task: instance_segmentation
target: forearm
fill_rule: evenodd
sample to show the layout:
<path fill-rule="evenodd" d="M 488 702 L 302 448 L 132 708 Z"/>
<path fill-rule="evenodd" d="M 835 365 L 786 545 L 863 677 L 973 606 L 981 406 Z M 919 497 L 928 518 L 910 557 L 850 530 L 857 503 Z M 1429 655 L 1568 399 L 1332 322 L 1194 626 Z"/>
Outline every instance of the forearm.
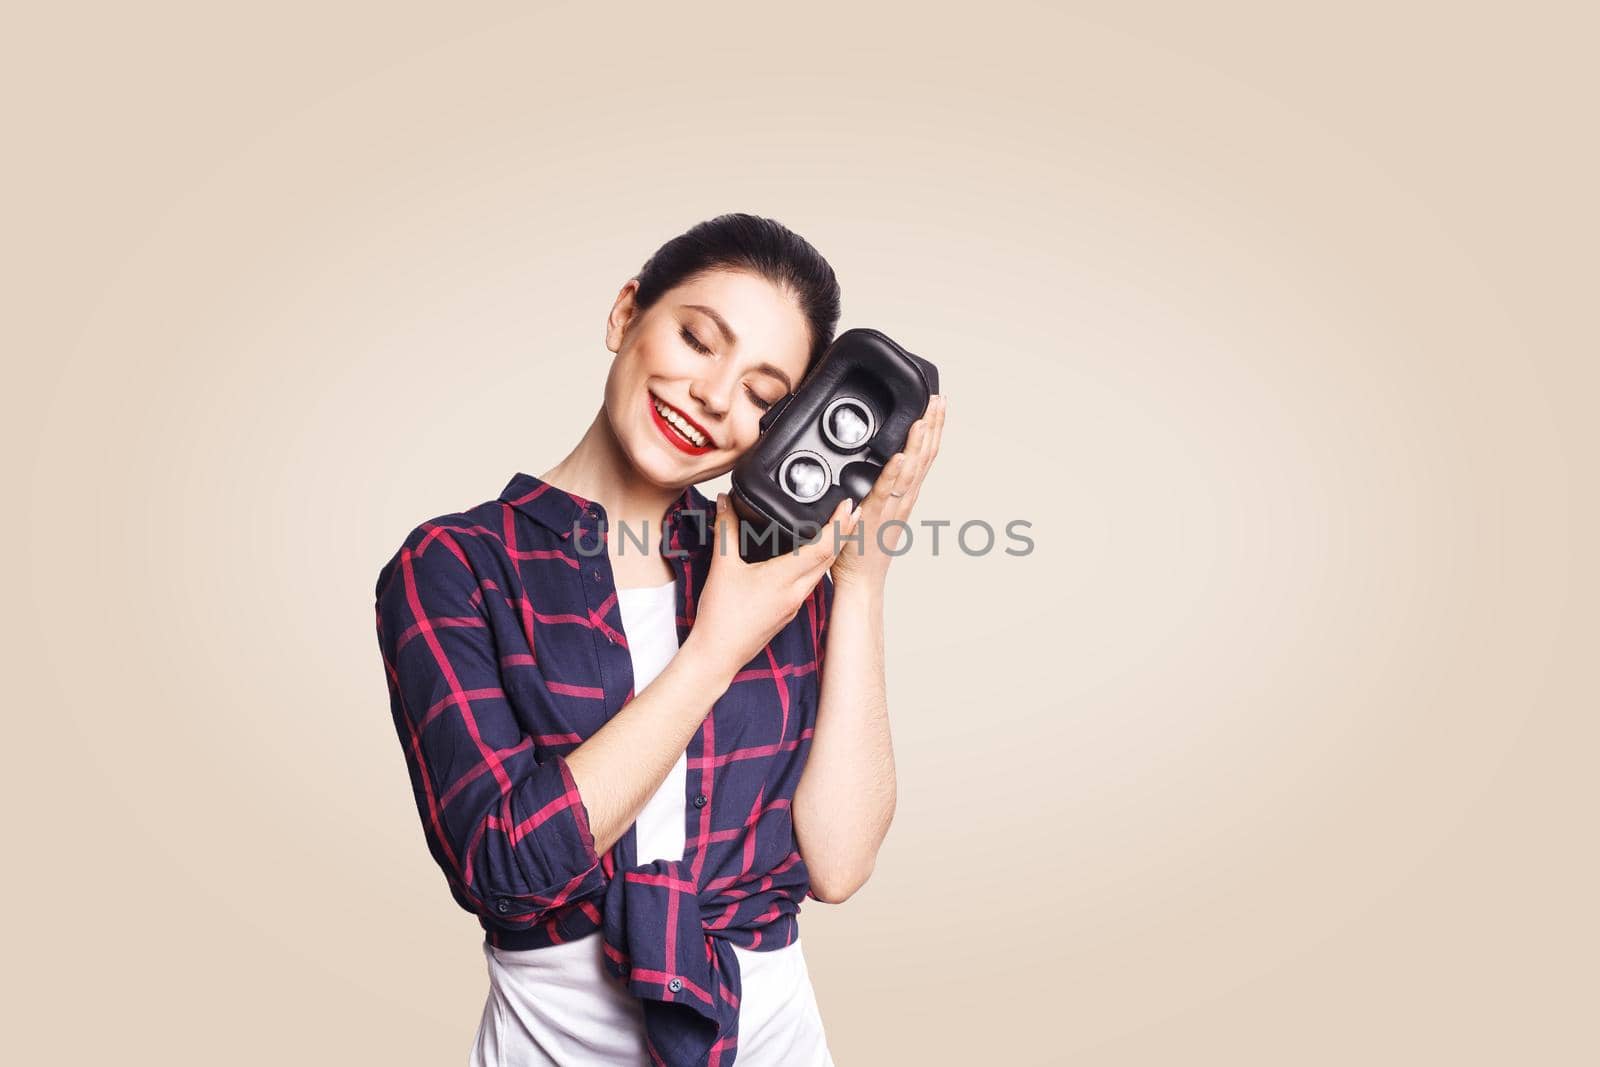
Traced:
<path fill-rule="evenodd" d="M 690 638 L 662 671 L 598 731 L 564 756 L 587 811 L 596 851 L 603 855 L 637 819 L 642 809 L 682 755 L 706 715 L 731 684 L 734 670 Z"/>
<path fill-rule="evenodd" d="M 792 804 L 797 838 L 813 882 L 813 892 L 821 899 L 844 899 L 868 879 L 893 816 L 896 800 L 896 781 L 885 684 L 882 584 L 836 583 L 830 617 L 817 721 L 806 765 Z"/>

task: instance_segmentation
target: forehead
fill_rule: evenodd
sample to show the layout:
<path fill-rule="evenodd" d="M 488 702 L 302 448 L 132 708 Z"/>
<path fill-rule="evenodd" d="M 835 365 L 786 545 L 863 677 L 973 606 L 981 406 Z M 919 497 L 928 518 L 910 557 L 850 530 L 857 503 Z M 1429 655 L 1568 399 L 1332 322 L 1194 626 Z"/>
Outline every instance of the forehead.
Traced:
<path fill-rule="evenodd" d="M 741 357 L 772 362 L 790 373 L 796 382 L 805 371 L 810 349 L 809 326 L 795 298 L 789 293 L 759 275 L 742 271 L 716 270 L 693 278 L 664 294 L 662 304 L 676 314 L 701 317 L 715 331 L 715 325 L 700 312 L 686 309 L 684 305 L 704 305 L 718 312 L 738 338 L 733 352 Z"/>

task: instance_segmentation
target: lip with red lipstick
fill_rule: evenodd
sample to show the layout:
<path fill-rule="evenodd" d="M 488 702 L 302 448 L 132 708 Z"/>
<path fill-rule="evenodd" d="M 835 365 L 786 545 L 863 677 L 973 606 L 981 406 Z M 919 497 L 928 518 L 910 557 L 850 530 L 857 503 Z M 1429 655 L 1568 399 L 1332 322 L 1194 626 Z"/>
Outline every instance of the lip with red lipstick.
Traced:
<path fill-rule="evenodd" d="M 673 445 L 681 451 L 690 455 L 704 455 L 715 449 L 715 443 L 711 434 L 680 410 L 647 391 L 647 406 L 651 419 L 660 433 Z M 698 434 L 705 443 L 698 446 L 682 431 L 666 418 L 659 409 L 659 403 L 668 407 L 676 418 L 681 419 Z"/>

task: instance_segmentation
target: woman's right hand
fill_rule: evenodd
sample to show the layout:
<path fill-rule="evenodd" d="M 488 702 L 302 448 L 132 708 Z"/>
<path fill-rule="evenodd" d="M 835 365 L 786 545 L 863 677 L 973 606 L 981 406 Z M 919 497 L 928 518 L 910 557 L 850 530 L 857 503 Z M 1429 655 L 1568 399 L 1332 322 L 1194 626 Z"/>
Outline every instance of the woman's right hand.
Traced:
<path fill-rule="evenodd" d="M 814 542 L 756 563 L 745 562 L 739 551 L 739 521 L 724 493 L 717 494 L 712 563 L 697 608 L 695 622 L 684 647 L 695 646 L 697 655 L 709 657 L 730 680 L 794 617 L 834 561 L 845 540 L 859 521 L 859 514 L 850 511 L 851 499 L 842 499 Z M 839 523 L 840 537 L 831 535 L 835 523 Z"/>

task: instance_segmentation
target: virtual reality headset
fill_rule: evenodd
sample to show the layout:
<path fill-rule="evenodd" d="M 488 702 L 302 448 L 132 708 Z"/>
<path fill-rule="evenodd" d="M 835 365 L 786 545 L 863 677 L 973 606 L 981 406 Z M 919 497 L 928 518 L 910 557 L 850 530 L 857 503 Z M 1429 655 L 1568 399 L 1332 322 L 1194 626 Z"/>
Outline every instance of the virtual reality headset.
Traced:
<path fill-rule="evenodd" d="M 854 327 L 840 334 L 811 368 L 794 391 L 762 416 L 759 441 L 733 467 L 730 500 L 742 523 L 740 555 L 750 563 L 793 550 L 800 542 L 815 539 L 841 499 L 849 496 L 852 508 L 869 493 L 887 461 L 905 446 L 911 425 L 925 413 L 931 396 L 939 392 L 936 366 L 906 350 L 879 330 Z"/>

